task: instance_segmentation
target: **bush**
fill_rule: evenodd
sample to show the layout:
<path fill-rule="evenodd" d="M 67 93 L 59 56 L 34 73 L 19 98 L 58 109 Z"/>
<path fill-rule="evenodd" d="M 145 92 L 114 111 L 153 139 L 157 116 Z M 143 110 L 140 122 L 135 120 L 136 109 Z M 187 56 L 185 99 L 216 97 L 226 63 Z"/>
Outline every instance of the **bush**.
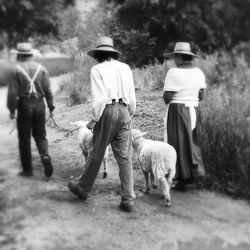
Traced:
<path fill-rule="evenodd" d="M 171 67 L 172 63 L 173 62 L 166 61 L 162 64 L 156 61 L 156 63 L 145 66 L 141 68 L 137 68 L 133 69 L 133 74 L 134 78 L 135 86 L 137 89 L 146 88 L 153 90 L 158 90 L 163 88 L 166 75 L 167 71 Z"/>
<path fill-rule="evenodd" d="M 68 78 L 64 80 L 60 88 L 61 90 L 65 91 L 67 96 L 69 96 L 70 100 L 69 106 L 70 104 L 70 106 L 78 104 L 87 102 L 89 100 L 90 92 L 90 84 L 83 73 L 75 71 L 67 77 Z"/>

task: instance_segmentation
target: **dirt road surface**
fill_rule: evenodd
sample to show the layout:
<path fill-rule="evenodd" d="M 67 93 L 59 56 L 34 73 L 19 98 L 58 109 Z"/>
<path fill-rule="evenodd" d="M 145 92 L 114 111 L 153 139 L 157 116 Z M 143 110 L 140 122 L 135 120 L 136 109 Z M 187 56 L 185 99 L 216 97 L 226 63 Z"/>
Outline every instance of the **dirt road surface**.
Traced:
<path fill-rule="evenodd" d="M 193 190 L 184 193 L 172 192 L 172 206 L 168 209 L 160 197 L 160 191 L 155 191 L 150 195 L 143 195 L 143 177 L 139 169 L 134 170 L 135 187 L 137 196 L 134 213 L 126 213 L 118 209 L 120 198 L 120 186 L 116 162 L 112 158 L 109 160 L 108 179 L 103 179 L 101 170 L 88 200 L 80 201 L 68 191 L 67 183 L 72 176 L 77 176 L 81 171 L 83 164 L 83 159 L 77 145 L 77 134 L 64 134 L 51 127 L 47 127 L 50 150 L 55 170 L 52 178 L 48 180 L 44 176 L 43 171 L 36 148 L 32 141 L 33 155 L 34 177 L 28 178 L 16 176 L 20 168 L 16 130 L 10 135 L 8 134 L 12 127 L 12 122 L 8 120 L 7 112 L 0 112 L 0 133 L 1 137 L 0 152 L 0 250 L 31 250 L 112 249 L 145 249 L 173 250 L 218 249 L 250 249 L 250 206 L 246 201 L 238 200 L 233 200 L 229 197 L 207 191 Z M 89 104 L 70 107 L 57 103 L 57 113 L 63 113 L 62 117 L 66 120 L 69 115 L 76 114 L 72 119 L 83 119 L 89 116 Z M 2 106 L 0 110 L 4 110 Z"/>

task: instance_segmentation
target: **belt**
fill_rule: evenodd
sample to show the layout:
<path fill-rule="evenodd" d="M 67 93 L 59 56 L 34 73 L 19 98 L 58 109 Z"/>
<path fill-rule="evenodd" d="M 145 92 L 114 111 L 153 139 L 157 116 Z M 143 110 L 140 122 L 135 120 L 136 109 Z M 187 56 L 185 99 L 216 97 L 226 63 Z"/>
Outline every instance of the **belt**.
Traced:
<path fill-rule="evenodd" d="M 118 103 L 122 105 L 127 106 L 127 105 L 122 99 L 122 98 L 117 99 L 119 100 L 113 99 L 112 100 L 112 105 L 115 105 L 113 104 Z"/>

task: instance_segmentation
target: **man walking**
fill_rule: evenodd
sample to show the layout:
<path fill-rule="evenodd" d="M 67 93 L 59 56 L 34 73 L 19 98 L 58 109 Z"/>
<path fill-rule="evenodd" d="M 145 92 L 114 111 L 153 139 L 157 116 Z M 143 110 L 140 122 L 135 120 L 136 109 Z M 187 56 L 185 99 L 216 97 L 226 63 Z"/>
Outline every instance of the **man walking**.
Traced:
<path fill-rule="evenodd" d="M 48 143 L 46 136 L 45 121 L 46 123 L 44 96 L 51 113 L 54 110 L 53 99 L 50 86 L 49 75 L 46 69 L 41 65 L 33 61 L 33 51 L 30 43 L 19 43 L 17 46 L 17 59 L 18 63 L 12 79 L 9 85 L 7 100 L 7 106 L 10 111 L 10 119 L 15 119 L 15 111 L 17 108 L 17 125 L 19 141 L 19 148 L 22 170 L 19 175 L 28 177 L 33 175 L 31 152 L 31 133 L 36 143 L 44 169 L 45 176 L 48 177 L 52 176 L 53 172 L 53 168 L 51 163 L 51 159 L 48 153 Z"/>
<path fill-rule="evenodd" d="M 90 153 L 84 170 L 77 183 L 71 180 L 68 185 L 71 192 L 83 199 L 86 199 L 99 171 L 107 145 L 110 143 L 119 167 L 119 173 L 121 184 L 121 199 L 120 208 L 128 212 L 132 212 L 134 204 L 135 195 L 133 187 L 133 179 L 131 137 L 131 116 L 134 114 L 136 106 L 135 93 L 132 72 L 128 65 L 117 60 L 120 54 L 113 46 L 113 40 L 108 37 L 101 37 L 98 41 L 95 49 L 88 52 L 89 55 L 96 59 L 99 63 L 92 68 L 90 73 L 91 79 L 92 109 L 92 118 L 86 127 L 93 130 L 93 147 Z"/>

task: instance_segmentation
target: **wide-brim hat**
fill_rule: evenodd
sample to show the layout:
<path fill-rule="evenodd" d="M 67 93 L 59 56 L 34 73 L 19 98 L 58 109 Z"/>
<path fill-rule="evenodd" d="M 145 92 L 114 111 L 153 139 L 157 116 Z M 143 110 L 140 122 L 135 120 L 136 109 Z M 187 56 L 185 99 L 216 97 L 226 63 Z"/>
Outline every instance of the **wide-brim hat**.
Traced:
<path fill-rule="evenodd" d="M 164 57 L 168 57 L 171 58 L 176 54 L 182 54 L 189 55 L 193 57 L 199 57 L 198 55 L 194 54 L 191 50 L 191 48 L 190 43 L 186 42 L 177 42 L 175 45 L 175 47 L 173 52 L 164 54 Z"/>
<path fill-rule="evenodd" d="M 100 37 L 97 42 L 96 48 L 87 52 L 88 55 L 94 57 L 95 59 L 96 53 L 101 52 L 108 52 L 108 53 L 116 55 L 118 57 L 119 57 L 121 53 L 118 51 L 114 49 L 113 40 L 112 38 L 108 37 Z"/>
<path fill-rule="evenodd" d="M 31 43 L 18 43 L 17 46 L 17 54 L 20 55 L 30 55 L 30 56 L 34 54 L 34 51 L 33 51 Z"/>

